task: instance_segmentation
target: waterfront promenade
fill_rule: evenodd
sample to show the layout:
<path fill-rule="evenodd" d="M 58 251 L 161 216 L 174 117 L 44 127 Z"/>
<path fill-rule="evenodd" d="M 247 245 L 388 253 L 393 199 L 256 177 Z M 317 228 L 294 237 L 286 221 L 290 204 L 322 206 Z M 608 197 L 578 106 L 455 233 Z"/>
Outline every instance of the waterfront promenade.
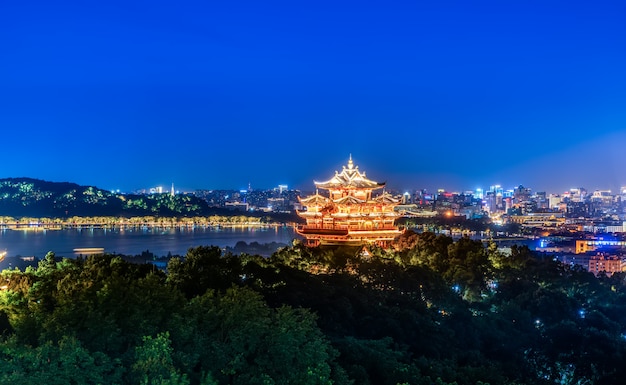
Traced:
<path fill-rule="evenodd" d="M 16 230 L 31 231 L 77 229 L 108 229 L 131 228 L 236 228 L 263 227 L 293 226 L 296 224 L 264 221 L 257 217 L 238 216 L 228 217 L 212 216 L 214 217 L 170 218 L 142 217 L 123 218 L 111 217 L 99 217 L 93 218 L 75 217 L 67 219 L 45 219 L 31 218 L 0 220 L 0 230 Z"/>

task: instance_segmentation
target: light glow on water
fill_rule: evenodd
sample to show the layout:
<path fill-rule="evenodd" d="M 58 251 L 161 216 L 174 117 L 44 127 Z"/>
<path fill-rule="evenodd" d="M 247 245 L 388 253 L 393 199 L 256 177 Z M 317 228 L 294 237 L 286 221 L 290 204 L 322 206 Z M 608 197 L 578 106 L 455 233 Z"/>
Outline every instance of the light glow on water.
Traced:
<path fill-rule="evenodd" d="M 54 251 L 57 256 L 64 257 L 75 257 L 74 249 L 87 248 L 103 248 L 105 253 L 116 253 L 128 255 L 137 255 L 148 250 L 156 256 L 177 255 L 185 255 L 189 248 L 197 246 L 205 246 L 234 247 L 237 242 L 242 241 L 249 243 L 254 242 L 262 244 L 275 242 L 290 245 L 294 238 L 299 238 L 290 226 L 270 226 L 266 227 L 243 227 L 197 228 L 193 229 L 183 228 L 140 228 L 90 229 L 69 229 L 50 231 L 26 231 L 12 230 L 0 231 L 0 250 L 7 250 L 7 256 L 34 256 L 42 259 L 48 251 Z"/>

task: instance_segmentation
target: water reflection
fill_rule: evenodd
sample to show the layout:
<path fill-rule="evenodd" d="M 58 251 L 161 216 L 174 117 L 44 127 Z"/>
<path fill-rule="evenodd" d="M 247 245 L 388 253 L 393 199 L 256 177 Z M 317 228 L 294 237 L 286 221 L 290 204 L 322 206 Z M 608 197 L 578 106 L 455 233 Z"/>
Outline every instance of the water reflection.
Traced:
<path fill-rule="evenodd" d="M 2 230 L 0 234 L 0 250 L 7 250 L 7 256 L 35 256 L 42 259 L 48 251 L 54 251 L 57 255 L 70 257 L 74 255 L 74 249 L 87 248 L 103 248 L 105 252 L 137 255 L 144 251 L 148 250 L 158 256 L 173 255 L 184 255 L 189 248 L 201 245 L 213 245 L 221 247 L 233 247 L 238 241 L 244 241 L 248 243 L 257 242 L 261 244 L 274 242 L 289 245 L 296 236 L 291 226 L 269 226 L 267 227 L 195 227 L 191 228 L 179 227 L 160 228 L 154 227 L 147 227 L 70 229 L 47 231 Z"/>

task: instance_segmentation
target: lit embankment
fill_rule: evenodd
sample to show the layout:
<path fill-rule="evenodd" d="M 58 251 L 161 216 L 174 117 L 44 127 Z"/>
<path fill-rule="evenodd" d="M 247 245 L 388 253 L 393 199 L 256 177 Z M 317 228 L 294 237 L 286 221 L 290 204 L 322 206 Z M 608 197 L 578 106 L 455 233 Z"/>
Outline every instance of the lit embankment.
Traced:
<path fill-rule="evenodd" d="M 6 218 L 0 221 L 0 230 L 12 230 L 33 231 L 48 230 L 81 229 L 87 228 L 91 229 L 138 228 L 221 228 L 276 227 L 286 225 L 282 223 L 265 221 L 258 217 L 236 216 L 212 216 L 208 217 L 175 218 L 159 217 L 133 217 L 129 218 L 111 217 L 74 217 L 66 219 L 34 218 L 24 218 L 20 219 Z"/>

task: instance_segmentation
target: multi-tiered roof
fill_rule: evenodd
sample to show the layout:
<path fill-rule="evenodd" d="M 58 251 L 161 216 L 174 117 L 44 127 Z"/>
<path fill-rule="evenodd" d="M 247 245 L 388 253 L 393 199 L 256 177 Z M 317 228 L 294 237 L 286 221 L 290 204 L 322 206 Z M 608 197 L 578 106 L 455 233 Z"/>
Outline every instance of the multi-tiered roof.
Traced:
<path fill-rule="evenodd" d="M 316 193 L 299 201 L 307 209 L 297 213 L 306 220 L 306 224 L 297 227 L 297 232 L 306 238 L 308 245 L 314 245 L 333 243 L 377 243 L 385 245 L 402 232 L 393 224 L 398 215 L 393 209 L 399 202 L 396 198 L 385 192 L 377 196 L 373 197 L 373 191 L 383 188 L 386 184 L 373 181 L 367 178 L 365 172 L 360 172 L 350 156 L 348 165 L 344 166 L 341 173 L 337 172 L 331 179 L 323 182 L 314 182 L 317 188 Z M 319 189 L 328 191 L 328 197 L 319 193 Z"/>
<path fill-rule="evenodd" d="M 333 190 L 337 189 L 344 190 L 365 190 L 370 191 L 384 187 L 385 183 L 380 183 L 367 179 L 365 172 L 360 172 L 357 165 L 355 166 L 350 155 L 347 167 L 343 165 L 343 169 L 341 173 L 336 171 L 334 176 L 330 180 L 323 182 L 314 182 L 317 188 L 320 188 L 328 190 Z"/>

